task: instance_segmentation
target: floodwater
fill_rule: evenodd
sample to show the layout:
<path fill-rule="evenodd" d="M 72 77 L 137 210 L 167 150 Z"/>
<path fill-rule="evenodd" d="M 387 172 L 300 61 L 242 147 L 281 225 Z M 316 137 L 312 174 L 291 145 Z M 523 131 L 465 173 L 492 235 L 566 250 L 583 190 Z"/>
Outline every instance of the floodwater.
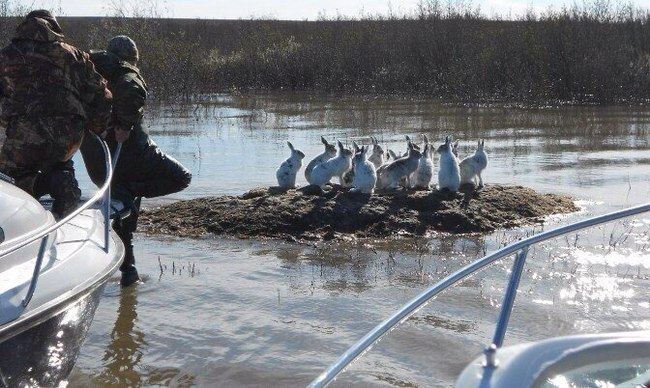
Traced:
<path fill-rule="evenodd" d="M 320 138 L 367 144 L 371 134 L 390 149 L 405 150 L 404 134 L 420 141 L 422 133 L 439 144 L 447 134 L 461 140 L 461 157 L 472 152 L 477 139 L 484 139 L 491 163 L 483 176 L 486 184 L 524 185 L 540 191 L 572 195 L 583 209 L 580 213 L 549 218 L 546 225 L 498 232 L 484 236 L 437 236 L 427 239 L 374 242 L 373 249 L 362 243 L 331 243 L 306 246 L 274 241 L 242 241 L 234 239 L 136 236 L 137 265 L 146 282 L 121 291 L 115 278 L 107 287 L 69 383 L 73 386 L 305 386 L 357 340 L 425 288 L 473 260 L 508 243 L 537 232 L 599 214 L 650 201 L 650 107 L 541 107 L 533 109 L 504 105 L 453 105 L 418 99 L 348 97 L 307 94 L 268 94 L 251 96 L 218 95 L 200 103 L 149 110 L 148 121 L 151 134 L 160 147 L 193 171 L 193 182 L 187 190 L 168 197 L 144 201 L 146 207 L 202 196 L 239 195 L 254 187 L 275 185 L 275 169 L 289 154 L 287 139 L 307 155 L 305 162 L 323 150 Z M 650 329 L 650 214 L 544 243 L 531 250 L 504 345 L 561 334 Z M 444 293 L 388 335 L 346 371 L 332 386 L 451 387 L 457 375 L 490 342 L 512 259 L 494 265 Z M 300 172 L 298 184 L 306 183 Z"/>

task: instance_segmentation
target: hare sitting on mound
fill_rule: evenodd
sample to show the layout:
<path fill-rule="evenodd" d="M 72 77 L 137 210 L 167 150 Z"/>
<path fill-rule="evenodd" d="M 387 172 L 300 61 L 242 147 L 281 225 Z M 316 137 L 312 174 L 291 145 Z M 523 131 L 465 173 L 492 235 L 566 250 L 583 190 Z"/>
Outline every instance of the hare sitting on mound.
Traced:
<path fill-rule="evenodd" d="M 297 149 L 295 149 L 291 143 L 287 141 L 287 143 L 291 151 L 291 156 L 282 163 L 276 171 L 276 176 L 279 186 L 283 188 L 295 188 L 297 171 L 298 172 L 302 165 L 302 160 L 305 156 L 304 153 Z"/>
<path fill-rule="evenodd" d="M 427 157 L 432 158 L 433 152 L 433 146 L 430 145 L 429 140 L 426 134 L 422 134 L 423 139 L 423 143 L 422 148 L 423 150 L 428 144 L 429 146 L 428 153 Z"/>
<path fill-rule="evenodd" d="M 437 151 L 440 155 L 439 160 L 438 183 L 438 189 L 440 190 L 447 189 L 453 192 L 459 191 L 460 183 L 460 173 L 459 162 L 457 158 L 454 154 L 450 138 L 447 136 L 444 144 L 438 147 Z"/>
<path fill-rule="evenodd" d="M 488 166 L 488 157 L 484 149 L 484 140 L 480 140 L 478 143 L 477 149 L 474 154 L 462 160 L 459 165 L 460 168 L 461 184 L 471 184 L 475 187 L 483 188 L 482 171 Z M 478 182 L 475 181 L 478 177 Z"/>
<path fill-rule="evenodd" d="M 367 194 L 372 194 L 377 180 L 377 176 L 374 164 L 369 161 L 367 154 L 369 148 L 364 146 L 360 150 L 354 157 L 354 179 L 352 184 L 353 188 L 349 191 L 354 192 L 359 192 Z"/>
<path fill-rule="evenodd" d="M 419 160 L 422 154 L 421 152 L 417 150 L 412 142 L 409 142 L 407 156 L 397 159 L 383 167 L 377 179 L 377 189 L 383 189 L 390 188 L 394 189 L 400 186 L 400 182 L 404 179 L 406 179 L 406 188 L 410 187 L 410 176 L 417 168 L 419 164 Z"/>
<path fill-rule="evenodd" d="M 373 147 L 371 156 L 367 159 L 374 165 L 375 169 L 377 169 L 382 165 L 383 165 L 385 160 L 384 155 L 385 153 L 383 149 L 379 144 L 375 137 L 371 136 L 372 145 Z"/>
<path fill-rule="evenodd" d="M 310 161 L 305 169 L 304 175 L 308 183 L 312 184 L 311 179 L 311 173 L 315 167 L 315 166 L 335 157 L 337 153 L 336 146 L 327 142 L 325 138 L 321 136 L 321 141 L 325 147 L 324 152 L 320 154 Z"/>
<path fill-rule="evenodd" d="M 343 175 L 352 167 L 352 151 L 344 147 L 340 141 L 337 141 L 339 149 L 338 155 L 334 158 L 328 160 L 314 167 L 311 174 L 311 184 L 317 185 L 323 188 L 335 176 L 339 177 L 339 183 L 342 183 Z"/>
<path fill-rule="evenodd" d="M 452 148 L 452 152 L 458 159 L 459 155 L 458 148 L 460 139 L 459 141 L 458 139 L 453 143 Z"/>
<path fill-rule="evenodd" d="M 385 160 L 385 161 L 380 167 L 388 165 L 389 163 L 398 159 L 402 157 L 402 156 L 391 149 L 387 149 L 387 154 Z"/>
<path fill-rule="evenodd" d="M 351 164 L 351 168 L 343 174 L 341 181 L 341 186 L 344 188 L 349 188 L 353 187 L 353 183 L 355 174 L 355 158 L 354 156 L 361 152 L 362 149 L 358 145 L 355 141 L 352 141 L 353 149 L 353 155 Z"/>
<path fill-rule="evenodd" d="M 415 189 L 428 189 L 433 176 L 433 172 L 434 168 L 432 158 L 431 160 L 430 153 L 431 145 L 427 143 L 424 145 L 424 149 L 419 160 L 417 169 L 413 172 L 411 176 L 411 180 Z"/>

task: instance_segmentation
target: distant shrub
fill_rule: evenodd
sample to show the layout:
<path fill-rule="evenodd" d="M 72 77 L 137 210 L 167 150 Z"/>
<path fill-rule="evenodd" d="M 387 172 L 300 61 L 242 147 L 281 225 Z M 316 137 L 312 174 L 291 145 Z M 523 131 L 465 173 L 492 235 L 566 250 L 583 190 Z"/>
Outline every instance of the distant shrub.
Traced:
<path fill-rule="evenodd" d="M 161 19 L 152 16 L 99 18 L 61 18 L 67 37 L 81 48 L 101 48 L 114 35 L 127 34 L 137 42 L 142 54 L 141 67 L 155 98 L 188 97 L 203 93 L 257 89 L 278 89 L 419 95 L 458 100 L 511 100 L 537 102 L 560 101 L 596 103 L 645 102 L 650 98 L 650 18 L 648 13 L 636 9 L 630 4 L 613 5 L 608 1 L 597 0 L 578 6 L 550 9 L 539 15 L 529 13 L 515 20 L 484 17 L 467 2 L 442 2 L 429 0 L 420 2 L 415 14 L 404 16 L 323 19 L 316 21 Z M 0 37 L 7 41 L 9 33 L 3 27 Z M 11 20 L 4 19 L 1 25 L 6 26 Z"/>

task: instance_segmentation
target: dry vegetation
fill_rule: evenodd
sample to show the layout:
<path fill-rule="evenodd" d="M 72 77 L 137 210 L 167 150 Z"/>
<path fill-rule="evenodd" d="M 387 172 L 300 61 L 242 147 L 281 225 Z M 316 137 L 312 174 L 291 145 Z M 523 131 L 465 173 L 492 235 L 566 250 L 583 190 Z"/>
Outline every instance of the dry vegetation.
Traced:
<path fill-rule="evenodd" d="M 142 53 L 141 66 L 156 98 L 191 97 L 199 94 L 238 90 L 310 90 L 332 92 L 421 95 L 463 101 L 491 100 L 583 103 L 646 102 L 650 96 L 650 16 L 628 4 L 613 5 L 609 2 L 596 0 L 538 15 L 532 13 L 517 20 L 498 20 L 486 17 L 463 2 L 442 3 L 436 0 L 424 0 L 413 15 L 376 17 L 348 20 L 342 18 L 313 21 L 243 20 L 184 20 L 159 18 L 155 11 L 139 10 L 134 17 L 124 17 L 125 12 L 115 11 L 116 17 L 96 18 L 61 18 L 61 23 L 70 41 L 83 49 L 102 48 L 110 37 L 117 34 L 128 34 L 138 42 Z M 0 39 L 6 43 L 17 20 L 5 17 L 0 24 Z M 0 0 L 0 13 L 3 5 L 9 0 Z"/>

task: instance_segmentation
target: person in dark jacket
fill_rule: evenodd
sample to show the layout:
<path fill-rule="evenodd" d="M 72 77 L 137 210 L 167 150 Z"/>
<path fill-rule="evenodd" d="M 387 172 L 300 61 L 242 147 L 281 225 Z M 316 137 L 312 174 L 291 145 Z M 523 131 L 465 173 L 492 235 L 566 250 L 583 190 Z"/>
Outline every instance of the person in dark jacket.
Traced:
<path fill-rule="evenodd" d="M 48 10 L 36 10 L 29 13 L 16 29 L 15 35 L 9 45 L 0 51 L 0 129 L 2 142 L 0 150 L 0 172 L 19 187 L 38 199 L 47 193 L 54 199 L 52 211 L 56 219 L 63 218 L 76 208 L 81 194 L 75 175 L 71 158 L 81 144 L 85 129 L 97 133 L 103 131 L 110 111 L 111 96 L 105 79 L 96 72 L 88 54 L 64 42 L 62 29 L 55 17 Z"/>
<path fill-rule="evenodd" d="M 124 243 L 126 251 L 124 260 L 120 268 L 122 273 L 121 284 L 124 288 L 138 281 L 139 277 L 135 264 L 132 241 L 137 225 L 141 199 L 162 196 L 180 191 L 186 188 L 191 182 L 191 173 L 172 157 L 163 153 L 150 137 L 142 124 L 147 92 L 147 86 L 137 66 L 139 54 L 135 41 L 126 36 L 121 35 L 110 39 L 106 50 L 91 51 L 91 58 L 100 74 L 107 78 L 109 88 L 113 94 L 113 105 L 107 130 L 103 135 L 112 150 L 116 148 L 116 143 L 123 142 L 111 184 L 113 196 L 130 208 L 130 215 L 124 219 L 114 222 L 113 228 Z M 103 164 L 98 162 L 101 151 L 97 137 L 87 136 L 81 147 L 81 152 L 89 174 L 94 183 L 99 185 L 103 182 L 105 174 Z"/>

